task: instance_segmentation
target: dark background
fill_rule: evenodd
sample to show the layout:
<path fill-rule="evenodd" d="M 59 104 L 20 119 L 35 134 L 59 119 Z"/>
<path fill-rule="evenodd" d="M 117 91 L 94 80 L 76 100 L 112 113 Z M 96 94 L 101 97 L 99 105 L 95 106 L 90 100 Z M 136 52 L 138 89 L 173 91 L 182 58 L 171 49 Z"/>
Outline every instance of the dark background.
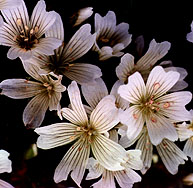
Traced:
<path fill-rule="evenodd" d="M 129 32 L 133 35 L 132 42 L 124 51 L 136 55 L 135 41 L 136 37 L 143 35 L 145 40 L 145 45 L 144 54 L 148 48 L 150 40 L 154 39 L 158 42 L 167 41 L 171 42 L 171 48 L 166 56 L 161 60 L 171 60 L 175 66 L 184 67 L 189 73 L 186 80 L 190 86 L 185 90 L 193 92 L 192 75 L 193 53 L 193 43 L 186 41 L 186 36 L 191 30 L 190 25 L 193 19 L 193 14 L 191 1 L 155 0 L 148 1 L 138 0 L 120 0 L 116 1 L 108 0 L 76 0 L 72 1 L 52 0 L 45 0 L 47 6 L 47 10 L 54 10 L 60 14 L 64 23 L 65 37 L 65 41 L 68 41 L 79 27 L 72 28 L 72 21 L 71 16 L 81 8 L 90 6 L 93 7 L 94 13 L 98 13 L 104 17 L 109 10 L 114 11 L 116 15 L 118 24 L 122 22 L 129 23 L 130 27 Z M 76 187 L 75 183 L 69 178 L 66 182 L 62 182 L 58 184 L 54 183 L 53 178 L 54 170 L 70 146 L 66 146 L 48 150 L 38 150 L 38 154 L 36 157 L 26 160 L 25 154 L 32 144 L 36 142 L 37 136 L 32 130 L 27 130 L 24 126 L 22 120 L 22 113 L 29 100 L 28 99 L 20 100 L 15 100 L 4 96 L 0 96 L 1 113 L 0 127 L 0 148 L 7 150 L 10 154 L 13 170 L 11 174 L 5 173 L 0 175 L 0 178 L 9 182 L 17 188 L 57 188 Z M 185 188 L 182 182 L 182 178 L 186 175 L 193 172 L 193 164 L 189 161 L 184 165 L 180 165 L 178 174 L 174 175 L 169 174 L 160 160 L 158 163 L 153 165 L 145 175 L 142 175 L 142 182 L 134 184 L 134 188 Z M 0 75 L 0 81 L 10 78 L 25 78 L 29 76 L 24 72 L 20 59 L 12 60 L 7 59 L 6 55 L 9 48 L 4 46 L 0 46 L 0 62 L 1 66 Z M 104 62 L 98 62 L 96 55 L 89 52 L 86 56 L 81 58 L 81 61 L 87 61 L 100 67 L 103 73 L 103 78 L 109 90 L 116 79 L 115 68 L 120 63 L 120 58 L 113 58 Z M 42 126 L 57 122 L 60 122 L 55 112 L 48 111 L 44 120 Z M 30 15 L 38 0 L 36 0 L 25 0 Z M 69 102 L 66 91 L 62 99 L 62 107 L 66 106 Z M 92 182 L 86 181 L 82 181 L 82 187 L 87 188 Z M 94 14 L 84 23 L 89 22 L 93 27 Z M 186 106 L 189 111 L 192 107 L 192 102 Z M 71 82 L 67 80 L 63 84 L 66 86 Z M 184 143 L 178 143 L 182 150 Z M 139 57 L 135 56 L 137 61 Z"/>

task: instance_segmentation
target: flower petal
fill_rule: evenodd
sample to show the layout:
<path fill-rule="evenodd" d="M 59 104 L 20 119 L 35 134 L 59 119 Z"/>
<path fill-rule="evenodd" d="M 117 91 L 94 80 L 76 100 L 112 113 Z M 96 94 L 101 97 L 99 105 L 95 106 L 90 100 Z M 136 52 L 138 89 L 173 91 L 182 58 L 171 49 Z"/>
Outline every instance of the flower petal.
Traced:
<path fill-rule="evenodd" d="M 191 139 L 188 139 L 184 146 L 183 152 L 188 156 L 189 156 L 192 162 L 193 162 L 193 137 L 189 138 Z"/>
<path fill-rule="evenodd" d="M 11 167 L 12 163 L 11 160 L 8 159 L 9 155 L 10 154 L 6 151 L 1 149 L 0 152 L 0 173 L 8 172 L 9 174 L 12 170 L 12 165 Z"/>
<path fill-rule="evenodd" d="M 1 0 L 0 5 L 0 10 L 4 9 L 8 9 L 16 7 L 20 5 L 21 4 L 21 0 Z"/>
<path fill-rule="evenodd" d="M 154 115 L 147 117 L 146 118 L 146 123 L 148 131 L 149 136 L 152 144 L 155 145 L 156 145 L 160 144 L 163 139 L 166 138 L 172 141 L 176 141 L 178 139 L 178 135 L 176 130 L 174 126 L 170 121 L 170 120 L 164 117 L 165 116 L 160 116 L 155 114 Z"/>
<path fill-rule="evenodd" d="M 76 130 L 77 130 L 77 126 L 73 124 L 69 123 L 57 123 L 50 125 L 41 127 L 34 130 L 38 135 L 40 135 L 37 140 L 37 145 L 39 148 L 46 149 L 54 148 L 60 146 L 70 143 L 76 139 L 77 139 L 78 135 L 75 134 Z"/>
<path fill-rule="evenodd" d="M 0 88 L 2 89 L 1 94 L 5 95 L 11 98 L 17 99 L 21 99 L 28 98 L 32 97 L 38 94 L 42 91 L 42 84 L 38 83 L 39 82 L 30 81 L 23 79 L 6 79 L 8 80 L 3 80 L 0 84 Z"/>
<path fill-rule="evenodd" d="M 133 104 L 138 104 L 140 99 L 145 95 L 146 91 L 145 84 L 141 75 L 139 75 L 141 74 L 137 72 L 128 77 L 128 83 L 125 85 L 121 85 L 118 90 L 118 94 L 120 94 L 120 96 L 129 102 Z"/>
<path fill-rule="evenodd" d="M 183 164 L 186 162 L 183 160 L 188 160 L 186 156 L 173 142 L 166 139 L 164 139 L 160 144 L 156 146 L 158 152 L 165 166 L 170 173 L 174 175 L 175 174 L 178 172 L 178 166 L 179 164 Z"/>
<path fill-rule="evenodd" d="M 145 55 L 139 59 L 139 60 L 136 64 L 136 69 L 139 71 L 144 71 L 153 67 L 155 63 L 167 54 L 169 49 L 170 49 L 171 45 L 170 43 L 166 41 L 165 42 L 157 43 L 154 38 L 150 43 L 149 48 Z"/>
<path fill-rule="evenodd" d="M 116 74 L 120 81 L 121 79 L 124 83 L 125 82 L 128 80 L 128 75 L 129 77 L 132 73 L 133 75 L 134 67 L 134 57 L 130 54 L 129 53 L 125 54 L 122 58 L 121 56 L 121 61 L 119 65 L 116 68 Z"/>
<path fill-rule="evenodd" d="M 62 20 L 61 16 L 57 13 L 55 13 L 56 19 L 53 25 L 46 31 L 45 36 L 47 37 L 51 37 L 59 39 L 62 41 L 64 41 L 64 29 Z"/>
<path fill-rule="evenodd" d="M 148 130 L 144 129 L 143 133 L 139 139 L 137 143 L 136 148 L 137 149 L 141 150 L 142 153 L 141 158 L 143 162 L 143 168 L 141 170 L 142 174 L 145 174 L 147 170 L 151 167 L 153 152 L 153 146 L 150 141 L 150 139 L 147 133 L 147 131 Z"/>
<path fill-rule="evenodd" d="M 94 156 L 99 163 L 105 168 L 109 170 L 115 171 L 117 170 L 121 170 L 125 169 L 121 166 L 121 164 L 119 163 L 124 162 L 123 159 L 126 158 L 126 152 L 123 147 L 118 144 L 115 142 L 100 134 L 96 136 L 92 143 L 91 148 Z"/>
<path fill-rule="evenodd" d="M 34 8 L 30 21 L 31 28 L 39 27 L 38 28 L 38 32 L 36 34 L 37 38 L 39 38 L 52 26 L 56 19 L 56 13 L 53 11 L 47 12 L 46 9 L 46 5 L 44 0 L 39 0 L 35 7 Z"/>
<path fill-rule="evenodd" d="M 103 97 L 107 96 L 108 95 L 108 91 L 106 86 L 103 80 L 101 79 L 103 78 L 97 78 L 99 79 L 95 79 L 95 81 L 91 83 L 87 83 L 86 85 L 86 83 L 81 85 L 81 89 L 84 97 L 87 103 L 94 109 Z"/>
<path fill-rule="evenodd" d="M 0 187 L 5 188 L 14 188 L 12 185 L 0 179 Z"/>
<path fill-rule="evenodd" d="M 143 119 L 141 111 L 135 106 L 133 106 L 127 109 L 121 114 L 120 115 L 120 119 L 121 123 L 127 126 L 127 136 L 129 140 L 129 142 L 133 142 L 141 132 L 144 125 L 144 119 Z"/>
<path fill-rule="evenodd" d="M 60 45 L 61 47 L 62 41 L 56 38 L 48 37 L 45 38 L 41 38 L 38 43 L 34 45 L 35 48 L 33 49 L 37 52 L 41 54 L 42 53 L 46 55 L 54 55 L 54 50 L 58 48 Z"/>
<path fill-rule="evenodd" d="M 82 181 L 88 160 L 90 152 L 90 146 L 87 141 L 78 140 L 67 152 L 57 167 L 55 171 L 54 177 L 54 181 L 57 183 L 61 182 L 62 180 L 66 180 L 70 171 L 72 171 L 71 176 L 72 178 L 80 188 L 81 179 Z"/>
<path fill-rule="evenodd" d="M 87 83 L 91 83 L 96 79 L 102 76 L 102 73 L 100 68 L 95 65 L 82 63 L 74 63 L 76 64 L 72 64 L 72 66 L 68 67 L 70 68 L 66 70 L 62 73 L 71 80 L 75 80 L 77 83 L 82 84 Z"/>
<path fill-rule="evenodd" d="M 23 115 L 23 121 L 25 126 L 27 126 L 27 128 L 35 128 L 39 127 L 44 119 L 46 111 L 48 108 L 49 103 L 49 99 L 48 95 L 44 93 L 40 93 L 33 98 L 31 100 L 27 105 L 24 110 Z"/>
<path fill-rule="evenodd" d="M 95 41 L 96 36 L 95 34 L 91 35 L 91 25 L 89 24 L 84 24 L 73 36 L 66 46 L 65 46 L 62 54 L 63 58 L 62 56 L 64 62 L 71 62 L 81 57 L 89 51 L 93 45 Z"/>
<path fill-rule="evenodd" d="M 82 124 L 79 125 L 86 125 L 88 122 L 88 118 L 86 112 L 82 103 L 80 92 L 77 84 L 75 81 L 72 81 L 70 85 L 68 87 L 68 94 L 70 99 L 71 107 L 73 111 L 73 117 L 74 115 L 76 119 Z M 69 111 L 70 113 L 70 110 Z"/>
<path fill-rule="evenodd" d="M 161 96 L 171 89 L 176 83 L 179 79 L 180 75 L 178 72 L 174 71 L 170 71 L 166 73 L 162 67 L 161 66 L 157 66 L 153 68 L 149 75 L 146 85 L 147 90 L 147 94 L 150 96 L 155 96 L 155 98 L 157 98 Z"/>
<path fill-rule="evenodd" d="M 118 114 L 118 110 L 115 105 L 115 97 L 111 95 L 108 95 L 101 100 L 96 107 L 92 112 L 90 118 L 90 125 L 100 133 L 103 133 L 109 130 L 115 126 L 119 121 Z"/>

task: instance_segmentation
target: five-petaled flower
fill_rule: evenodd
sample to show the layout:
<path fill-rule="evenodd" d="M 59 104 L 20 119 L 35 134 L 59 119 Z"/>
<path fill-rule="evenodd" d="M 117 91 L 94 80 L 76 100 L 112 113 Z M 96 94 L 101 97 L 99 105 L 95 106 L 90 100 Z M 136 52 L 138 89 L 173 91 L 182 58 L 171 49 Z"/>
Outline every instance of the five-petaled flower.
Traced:
<path fill-rule="evenodd" d="M 9 9 L 5 9 L 1 11 L 4 18 L 6 22 L 4 22 L 0 28 L 0 44 L 11 47 L 8 52 L 7 57 L 10 59 L 16 59 L 18 56 L 22 59 L 29 59 L 37 52 L 49 55 L 55 54 L 53 50 L 62 45 L 62 41 L 56 38 L 52 37 L 42 37 L 45 33 L 52 25 L 55 21 L 56 17 L 56 13 L 54 11 L 46 12 L 46 6 L 44 0 L 40 0 L 35 7 L 32 13 L 31 20 L 29 17 L 27 9 L 23 0 L 21 0 L 21 5 L 15 8 Z"/>
<path fill-rule="evenodd" d="M 175 122 L 186 121 L 190 119 L 190 113 L 185 109 L 185 105 L 190 102 L 192 98 L 192 94 L 188 91 L 184 91 L 171 93 L 167 93 L 179 79 L 180 75 L 178 72 L 173 71 L 165 72 L 161 66 L 157 66 L 153 68 L 145 84 L 143 79 L 141 75 L 137 72 L 132 75 L 128 78 L 128 83 L 119 87 L 118 92 L 120 95 L 122 97 L 130 103 L 130 107 L 122 113 L 121 120 L 123 124 L 127 125 L 127 135 L 130 140 L 134 139 L 139 135 L 142 130 L 143 126 L 147 126 L 149 136 L 152 144 L 156 145 L 160 144 L 163 139 L 166 138 L 172 141 L 177 141 L 178 137 L 176 130 L 173 124 Z"/>
<path fill-rule="evenodd" d="M 76 82 L 72 80 L 72 82 L 68 87 L 68 92 L 71 104 L 71 108 L 62 108 L 62 116 L 71 122 L 57 123 L 35 129 L 35 132 L 40 135 L 37 141 L 37 147 L 44 149 L 48 149 L 74 142 L 74 143 L 65 155 L 57 167 L 55 171 L 54 178 L 55 182 L 59 182 L 67 179 L 69 173 L 71 172 L 71 176 L 74 181 L 80 186 L 81 180 L 82 180 L 91 151 L 93 155 L 100 164 L 109 170 L 121 170 L 125 168 L 121 164 L 126 157 L 126 152 L 122 146 L 103 135 L 115 126 L 119 121 L 118 114 L 118 110 L 115 105 L 115 100 L 114 96 L 109 95 L 103 98 L 92 112 L 89 118 L 88 117 L 85 110 L 81 100 L 80 92 Z"/>
<path fill-rule="evenodd" d="M 0 87 L 2 90 L 1 94 L 5 95 L 11 98 L 18 99 L 30 98 L 33 97 L 24 110 L 23 115 L 23 120 L 25 125 L 29 128 L 34 128 L 39 127 L 44 119 L 47 109 L 52 110 L 58 110 L 59 106 L 60 100 L 62 96 L 61 92 L 65 91 L 66 90 L 65 86 L 62 85 L 61 82 L 62 77 L 58 77 L 58 79 L 54 79 L 49 75 L 42 75 L 42 76 L 38 74 L 39 68 L 35 65 L 30 63 L 30 62 L 27 62 L 23 63 L 25 71 L 33 78 L 38 81 L 34 81 L 23 79 L 7 79 L 3 81 L 0 83 Z"/>

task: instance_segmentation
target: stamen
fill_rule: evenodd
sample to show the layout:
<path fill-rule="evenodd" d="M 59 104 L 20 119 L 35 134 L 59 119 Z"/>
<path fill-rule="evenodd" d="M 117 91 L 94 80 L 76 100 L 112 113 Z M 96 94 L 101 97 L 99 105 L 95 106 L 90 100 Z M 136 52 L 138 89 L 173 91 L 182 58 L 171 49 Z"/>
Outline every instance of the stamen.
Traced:
<path fill-rule="evenodd" d="M 70 140 L 74 140 L 75 136 L 71 136 L 70 139 Z"/>
<path fill-rule="evenodd" d="M 37 33 L 39 31 L 39 27 L 37 26 L 35 26 L 34 31 L 35 29 L 35 33 Z"/>
<path fill-rule="evenodd" d="M 133 114 L 134 119 L 138 119 L 138 114 L 134 113 Z"/>
<path fill-rule="evenodd" d="M 167 102 L 163 104 L 163 108 L 169 108 L 170 107 L 170 103 L 168 102 Z"/>
<path fill-rule="evenodd" d="M 25 26 L 25 30 L 28 31 L 29 29 L 29 28 L 26 24 Z"/>
<path fill-rule="evenodd" d="M 158 120 L 154 117 L 151 117 L 151 121 L 154 123 L 158 122 L 156 121 Z"/>
<path fill-rule="evenodd" d="M 79 131 L 82 129 L 79 127 L 77 127 L 76 130 Z"/>
<path fill-rule="evenodd" d="M 50 85 L 48 83 L 44 83 L 43 86 L 48 87 Z"/>
<path fill-rule="evenodd" d="M 18 18 L 16 22 L 17 24 L 17 25 L 21 26 L 22 24 L 21 18 Z"/>
<path fill-rule="evenodd" d="M 34 30 L 32 28 L 30 31 L 31 36 L 34 32 Z"/>
<path fill-rule="evenodd" d="M 160 88 L 160 84 L 159 83 L 155 83 L 154 82 L 153 89 L 156 90 L 159 88 Z"/>

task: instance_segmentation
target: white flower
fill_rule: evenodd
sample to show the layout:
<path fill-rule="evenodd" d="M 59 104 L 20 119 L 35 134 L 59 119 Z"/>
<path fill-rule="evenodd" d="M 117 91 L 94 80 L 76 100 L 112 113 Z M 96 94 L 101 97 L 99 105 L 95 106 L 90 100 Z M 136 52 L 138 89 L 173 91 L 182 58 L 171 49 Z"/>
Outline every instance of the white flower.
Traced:
<path fill-rule="evenodd" d="M 0 173 L 4 173 L 6 172 L 10 173 L 12 170 L 12 164 L 11 160 L 8 159 L 9 155 L 10 154 L 6 151 L 1 149 L 0 152 Z M 3 188 L 13 188 L 13 186 L 6 182 L 0 179 L 0 187 Z"/>
<path fill-rule="evenodd" d="M 35 7 L 33 11 L 30 20 L 27 9 L 23 0 L 21 0 L 21 5 L 16 8 L 10 9 L 6 9 L 1 11 L 4 18 L 6 22 L 4 22 L 2 27 L 0 27 L 0 44 L 11 47 L 9 50 L 7 55 L 9 59 L 15 59 L 19 57 L 23 59 L 29 59 L 37 52 L 48 55 L 54 54 L 53 50 L 60 46 L 62 42 L 58 39 L 52 37 L 48 37 L 44 38 L 42 37 L 49 28 L 55 22 L 56 16 L 54 11 L 48 12 L 46 10 L 46 6 L 44 1 L 40 0 Z"/>
<path fill-rule="evenodd" d="M 21 4 L 21 0 L 0 0 L 0 10 L 13 8 L 19 6 Z"/>
<path fill-rule="evenodd" d="M 191 117 L 190 122 L 191 123 L 187 123 L 185 122 L 181 124 L 177 124 L 176 126 L 178 127 L 176 127 L 179 137 L 180 141 L 184 141 L 187 140 L 184 146 L 184 149 L 183 150 L 186 155 L 190 157 L 190 158 L 193 163 L 193 110 L 190 110 Z"/>
<path fill-rule="evenodd" d="M 143 79 L 141 75 L 137 72 L 132 75 L 128 78 L 128 83 L 119 87 L 118 92 L 120 95 L 122 97 L 130 103 L 130 107 L 122 113 L 121 122 L 122 123 L 128 126 L 127 135 L 130 141 L 134 140 L 140 133 L 143 127 L 145 126 L 147 127 L 150 138 L 152 144 L 156 145 L 160 144 L 163 139 L 166 138 L 172 141 L 178 140 L 178 136 L 175 128 L 173 124 L 175 122 L 186 121 L 190 119 L 190 113 L 185 109 L 185 105 L 190 102 L 192 98 L 192 94 L 190 92 L 186 91 L 177 92 L 166 94 L 173 86 L 178 80 L 180 76 L 179 73 L 173 71 L 165 72 L 161 66 L 157 66 L 153 68 L 145 84 Z"/>
<path fill-rule="evenodd" d="M 71 176 L 74 181 L 80 186 L 81 181 L 83 177 L 90 154 L 90 150 L 92 150 L 92 154 L 100 164 L 109 170 L 120 170 L 124 169 L 120 164 L 126 156 L 126 151 L 120 145 L 106 137 L 102 134 L 111 129 L 119 122 L 118 117 L 118 111 L 115 105 L 115 98 L 112 96 L 107 96 L 100 101 L 96 107 L 92 112 L 89 119 L 88 118 L 86 112 L 82 103 L 79 89 L 76 82 L 72 81 L 68 88 L 68 92 L 71 104 L 71 108 L 63 108 L 62 113 L 63 117 L 70 121 L 70 123 L 65 122 L 63 123 L 57 123 L 47 126 L 35 129 L 35 132 L 40 135 L 37 141 L 37 147 L 44 149 L 48 149 L 74 142 L 74 143 L 71 147 L 67 152 L 55 170 L 54 179 L 57 183 L 63 180 L 67 179 L 69 173 L 71 172 Z"/>
<path fill-rule="evenodd" d="M 119 57 L 123 55 L 124 53 L 120 51 L 124 49 L 130 44 L 132 35 L 128 33 L 129 25 L 130 24 L 125 23 L 121 23 L 118 25 L 116 25 L 116 16 L 114 12 L 112 11 L 108 11 L 108 13 L 103 17 L 101 17 L 97 12 L 95 15 L 95 31 L 97 35 L 96 37 L 96 41 L 95 45 L 93 49 L 99 53 L 99 59 L 102 60 L 106 60 L 112 57 Z"/>
<path fill-rule="evenodd" d="M 66 88 L 61 84 L 61 77 L 56 80 L 52 79 L 52 77 L 48 75 L 48 76 L 41 75 L 43 76 L 38 75 L 39 68 L 29 62 L 25 62 L 27 63 L 23 63 L 25 71 L 37 81 L 32 81 L 24 79 L 9 79 L 5 80 L 0 83 L 0 87 L 2 90 L 1 94 L 5 95 L 11 98 L 18 99 L 30 98 L 33 97 L 24 110 L 23 115 L 23 120 L 25 125 L 29 128 L 35 128 L 40 126 L 44 118 L 46 112 L 49 107 L 49 110 L 57 110 L 58 108 L 61 97 L 62 97 L 61 92 L 65 91 Z"/>
<path fill-rule="evenodd" d="M 115 178 L 120 186 L 121 187 L 123 188 L 128 187 L 126 188 L 132 187 L 135 182 L 137 182 L 141 181 L 141 177 L 133 170 L 141 170 L 143 166 L 143 165 L 142 161 L 140 157 L 141 155 L 141 151 L 139 150 L 128 150 L 127 152 L 127 156 L 124 162 L 120 164 L 124 167 L 124 170 L 115 171 L 111 171 L 106 169 L 101 165 L 93 158 L 89 158 L 88 164 L 87 167 L 89 169 L 89 173 L 87 175 L 86 180 L 94 179 L 99 177 L 102 175 L 101 179 L 97 182 L 92 185 L 95 188 L 99 188 L 103 187 L 108 188 L 116 188 L 115 184 L 114 179 Z M 109 138 L 114 141 L 118 143 L 118 136 L 117 131 L 113 129 L 114 130 L 109 131 Z"/>
<path fill-rule="evenodd" d="M 142 74 L 143 78 L 148 76 L 148 75 L 152 68 L 157 62 L 159 60 L 167 54 L 169 49 L 170 49 L 171 44 L 170 43 L 166 41 L 159 43 L 157 43 L 154 39 L 150 42 L 149 47 L 149 48 L 145 54 L 135 63 L 134 62 L 134 57 L 130 54 L 128 53 L 123 56 L 120 63 L 116 68 L 116 74 L 118 78 L 124 82 L 127 82 L 129 76 L 136 72 L 140 72 Z"/>
<path fill-rule="evenodd" d="M 75 26 L 79 25 L 87 19 L 93 14 L 93 7 L 86 7 L 81 9 L 80 9 L 77 14 L 76 16 L 76 18 L 77 16 L 76 21 L 73 26 Z"/>
<path fill-rule="evenodd" d="M 52 72 L 57 75 L 63 75 L 70 79 L 70 80 L 74 80 L 80 84 L 88 82 L 91 82 L 102 75 L 100 68 L 94 65 L 90 64 L 74 62 L 76 60 L 81 57 L 88 52 L 93 45 L 95 40 L 96 36 L 91 34 L 91 28 L 90 24 L 85 24 L 77 31 L 66 45 L 64 44 L 54 51 L 54 55 L 50 56 L 44 55 L 39 53 L 33 57 L 35 58 L 30 59 L 31 63 L 38 65 L 42 69 L 40 73 L 45 74 Z M 46 33 L 46 37 L 54 37 L 64 41 L 64 30 L 62 20 L 59 14 L 57 14 L 57 18 L 55 23 Z"/>

